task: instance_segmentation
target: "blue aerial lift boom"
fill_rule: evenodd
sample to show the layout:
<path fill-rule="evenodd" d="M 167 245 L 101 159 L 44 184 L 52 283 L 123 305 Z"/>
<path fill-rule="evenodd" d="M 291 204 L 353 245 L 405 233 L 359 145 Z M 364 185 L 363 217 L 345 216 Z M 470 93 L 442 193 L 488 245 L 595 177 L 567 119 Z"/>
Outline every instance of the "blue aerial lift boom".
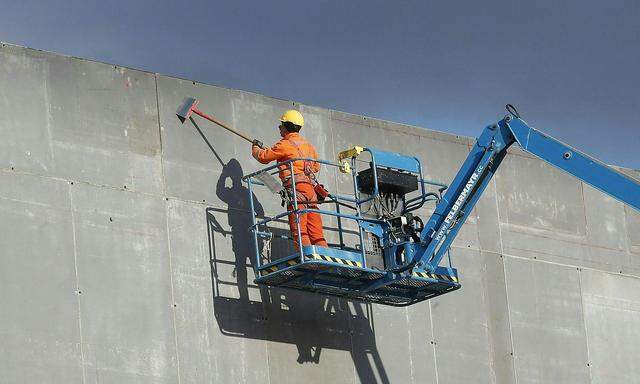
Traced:
<path fill-rule="evenodd" d="M 508 105 L 509 114 L 495 125 L 488 126 L 482 133 L 449 188 L 436 208 L 421 234 L 421 244 L 427 244 L 416 248 L 412 261 L 405 267 L 410 268 L 415 265 L 424 266 L 430 271 L 434 270 L 442 258 L 505 156 L 509 147 L 517 142 L 522 149 L 567 172 L 605 193 L 606 193 L 640 211 L 640 184 L 608 166 L 527 125 L 512 106 Z"/>
<path fill-rule="evenodd" d="M 612 168 L 529 126 L 523 121 L 513 106 L 507 105 L 508 115 L 498 122 L 485 128 L 449 187 L 423 179 L 421 162 L 416 158 L 369 148 L 356 147 L 340 153 L 338 164 L 317 160 L 324 165 L 337 167 L 353 176 L 354 197 L 331 195 L 336 210 L 316 209 L 299 209 L 295 192 L 292 200 L 293 210 L 259 221 L 255 216 L 251 230 L 254 234 L 255 256 L 252 262 L 258 284 L 303 290 L 398 306 L 407 305 L 434 297 L 460 288 L 457 270 L 449 264 L 445 266 L 440 265 L 457 234 L 506 155 L 508 147 L 517 142 L 522 149 L 571 174 L 585 182 L 640 211 L 640 184 Z M 337 218 L 340 243 L 330 248 L 298 245 L 298 251 L 291 255 L 263 264 L 257 240 L 272 237 L 267 228 L 268 224 L 293 212 L 296 216 L 313 210 Z M 250 199 L 253 207 L 252 184 L 269 184 L 264 175 L 278 170 L 275 165 L 244 177 L 248 183 Z M 353 220 L 357 225 L 358 244 L 355 248 L 344 245 L 344 220 Z M 434 212 L 426 223 L 412 213 L 431 200 L 436 203 Z M 356 158 L 365 152 L 370 155 L 369 168 L 358 172 Z M 440 193 L 427 192 L 424 185 L 441 186 Z M 345 206 L 353 209 L 353 213 L 344 213 Z M 293 168 L 291 160 L 283 165 Z"/>

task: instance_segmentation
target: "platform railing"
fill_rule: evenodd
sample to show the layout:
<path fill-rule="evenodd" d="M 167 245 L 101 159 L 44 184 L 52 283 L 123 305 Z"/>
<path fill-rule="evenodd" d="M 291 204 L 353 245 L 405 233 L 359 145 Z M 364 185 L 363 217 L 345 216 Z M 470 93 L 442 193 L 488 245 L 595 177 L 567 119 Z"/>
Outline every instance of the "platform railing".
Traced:
<path fill-rule="evenodd" d="M 384 153 L 368 148 L 363 148 L 363 152 L 369 153 L 371 158 L 369 162 L 351 157 L 351 169 L 353 180 L 355 203 L 359 206 L 376 199 L 379 195 L 379 186 L 377 174 L 377 170 L 379 165 L 376 159 L 376 153 L 379 155 Z M 421 161 L 416 157 L 412 157 L 415 162 L 415 168 L 411 173 L 416 175 L 418 179 L 420 195 L 407 199 L 403 195 L 403 214 L 409 212 L 414 211 L 424 206 L 425 203 L 432 201 L 440 201 L 443 191 L 449 187 L 446 184 L 436 181 L 423 178 L 423 171 Z M 357 177 L 358 171 L 357 162 L 363 162 L 368 163 L 372 170 L 374 184 L 372 193 L 369 197 L 363 198 L 358 188 Z M 426 192 L 426 186 L 430 186 L 437 187 L 438 192 Z"/>
<path fill-rule="evenodd" d="M 354 197 L 331 193 L 329 201 L 315 204 L 327 204 L 334 203 L 335 211 L 325 209 L 307 208 L 300 209 L 298 197 L 299 194 L 295 187 L 296 183 L 296 175 L 294 171 L 294 161 L 309 161 L 337 169 L 342 169 L 343 165 L 324 160 L 300 157 L 271 165 L 243 177 L 243 181 L 247 182 L 251 214 L 251 226 L 249 230 L 252 234 L 254 249 L 255 250 L 252 265 L 257 278 L 261 272 L 264 268 L 259 247 L 259 238 L 270 238 L 273 234 L 259 229 L 286 216 L 293 215 L 296 222 L 297 254 L 281 260 L 289 260 L 298 257 L 300 262 L 304 262 L 304 256 L 300 224 L 300 218 L 302 214 L 314 212 L 326 217 L 327 216 L 336 217 L 340 250 L 345 249 L 343 219 L 356 222 L 359 246 L 359 250 L 362 266 L 366 269 L 365 245 L 363 229 L 361 223 L 365 222 L 377 224 L 384 223 L 384 221 L 368 217 L 363 217 L 361 206 L 379 196 L 379 189 L 376 170 L 377 166 L 374 153 L 369 151 L 371 155 L 371 164 L 374 184 L 372 195 L 363 198 L 358 188 L 356 158 L 351 158 L 351 171 Z M 291 186 L 291 200 L 286 206 L 286 210 L 273 216 L 258 220 L 256 216 L 253 190 L 254 186 L 265 186 L 262 182 L 256 178 L 259 174 L 267 173 L 276 176 L 279 172 L 289 170 Z M 421 166 L 419 161 L 416 157 L 420 195 L 411 199 L 405 200 L 403 196 L 404 208 L 403 213 L 419 209 L 425 202 L 439 200 L 441 192 L 448 186 L 439 182 L 423 179 Z M 425 185 L 430 185 L 440 187 L 440 193 L 426 192 Z M 355 211 L 354 214 L 343 213 L 340 206 L 346 206 Z"/>
<path fill-rule="evenodd" d="M 270 233 L 259 229 L 279 219 L 293 215 L 295 219 L 297 235 L 297 256 L 302 264 L 304 257 L 300 223 L 300 216 L 306 213 L 315 212 L 323 216 L 336 216 L 340 250 L 346 247 L 344 240 L 343 220 L 352 220 L 357 224 L 361 261 L 362 265 L 366 268 L 366 260 L 364 256 L 364 240 L 360 221 L 377 222 L 381 221 L 361 217 L 359 208 L 360 202 L 357 198 L 331 193 L 330 200 L 318 204 L 327 204 L 334 203 L 335 211 L 325 209 L 305 208 L 300 208 L 298 196 L 299 194 L 295 187 L 296 183 L 296 175 L 294 171 L 294 161 L 308 161 L 335 168 L 341 168 L 340 164 L 318 159 L 300 157 L 277 163 L 247 175 L 242 178 L 247 183 L 252 220 L 249 230 L 252 234 L 255 252 L 252 264 L 257 278 L 264 267 L 260 256 L 259 237 L 266 238 L 271 237 Z M 291 186 L 290 188 L 291 198 L 286 210 L 273 216 L 258 221 L 255 212 L 255 205 L 253 191 L 254 185 L 265 185 L 255 177 L 264 173 L 277 174 L 284 170 L 289 170 Z M 345 213 L 340 210 L 341 205 L 346 205 L 355 210 L 355 215 Z M 288 257 L 283 260 L 292 258 Z"/>

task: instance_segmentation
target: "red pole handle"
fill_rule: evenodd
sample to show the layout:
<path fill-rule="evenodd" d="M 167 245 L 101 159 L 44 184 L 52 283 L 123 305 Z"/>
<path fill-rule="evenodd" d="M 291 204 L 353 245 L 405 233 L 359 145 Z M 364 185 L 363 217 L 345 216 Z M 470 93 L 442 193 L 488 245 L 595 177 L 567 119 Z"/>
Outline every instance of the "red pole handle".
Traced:
<path fill-rule="evenodd" d="M 192 108 L 192 112 L 210 121 L 231 132 L 239 136 L 247 141 L 251 143 L 253 143 L 253 139 L 231 127 L 226 125 L 226 124 L 210 116 L 201 111 L 196 108 Z"/>

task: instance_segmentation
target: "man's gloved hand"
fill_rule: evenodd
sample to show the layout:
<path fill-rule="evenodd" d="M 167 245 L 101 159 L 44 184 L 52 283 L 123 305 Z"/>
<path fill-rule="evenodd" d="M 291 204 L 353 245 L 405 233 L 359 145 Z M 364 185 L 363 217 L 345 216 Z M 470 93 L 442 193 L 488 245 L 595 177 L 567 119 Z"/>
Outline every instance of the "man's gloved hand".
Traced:
<path fill-rule="evenodd" d="M 252 146 L 256 146 L 262 149 L 264 149 L 264 145 L 263 144 L 260 140 L 256 139 L 255 138 L 252 142 Z"/>

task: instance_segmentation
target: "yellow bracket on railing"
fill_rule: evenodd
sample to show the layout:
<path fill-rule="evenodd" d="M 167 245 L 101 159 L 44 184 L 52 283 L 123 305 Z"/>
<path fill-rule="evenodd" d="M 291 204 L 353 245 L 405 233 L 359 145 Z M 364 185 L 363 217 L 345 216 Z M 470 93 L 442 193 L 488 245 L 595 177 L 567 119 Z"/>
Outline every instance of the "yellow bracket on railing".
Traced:
<path fill-rule="evenodd" d="M 343 173 L 351 173 L 351 165 L 348 159 L 356 157 L 362 152 L 364 151 L 364 147 L 359 146 L 355 146 L 347 150 L 338 153 L 338 160 L 340 163 L 339 171 Z"/>
<path fill-rule="evenodd" d="M 346 160 L 342 162 L 339 167 L 339 171 L 342 173 L 351 173 L 351 164 L 349 163 L 350 162 Z"/>
<path fill-rule="evenodd" d="M 338 160 L 341 161 L 350 158 L 358 156 L 363 150 L 364 152 L 364 147 L 356 146 L 353 147 L 347 150 L 343 151 L 338 154 Z"/>

